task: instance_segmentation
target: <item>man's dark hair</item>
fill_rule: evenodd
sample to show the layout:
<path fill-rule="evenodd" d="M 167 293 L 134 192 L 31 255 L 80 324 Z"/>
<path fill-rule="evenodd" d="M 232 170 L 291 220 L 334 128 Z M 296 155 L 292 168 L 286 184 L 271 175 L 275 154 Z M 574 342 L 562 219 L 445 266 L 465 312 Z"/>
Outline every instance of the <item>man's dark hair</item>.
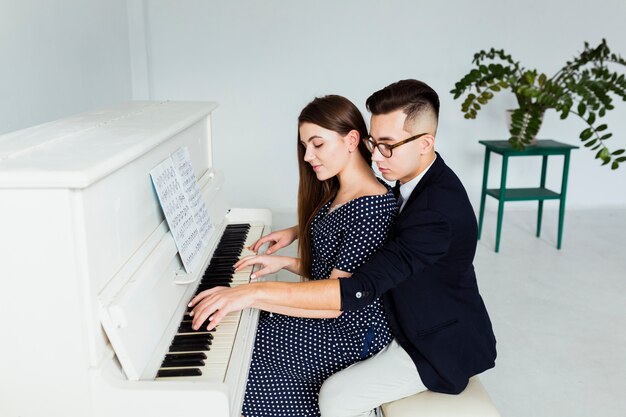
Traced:
<path fill-rule="evenodd" d="M 406 121 L 414 120 L 419 115 L 430 109 L 438 120 L 440 102 L 437 93 L 430 87 L 426 84 L 420 81 L 412 79 L 407 79 L 396 82 L 374 93 L 367 99 L 366 104 L 367 109 L 374 115 L 387 114 L 400 109 L 407 115 Z"/>

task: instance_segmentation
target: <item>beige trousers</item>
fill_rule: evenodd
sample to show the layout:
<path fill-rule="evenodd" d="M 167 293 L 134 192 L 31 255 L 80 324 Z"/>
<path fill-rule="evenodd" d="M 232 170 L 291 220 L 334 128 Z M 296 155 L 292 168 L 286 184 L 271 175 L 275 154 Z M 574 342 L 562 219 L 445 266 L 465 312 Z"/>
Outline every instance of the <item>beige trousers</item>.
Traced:
<path fill-rule="evenodd" d="M 385 403 L 412 395 L 427 389 L 422 382 L 413 361 L 403 348 L 394 339 L 389 345 L 373 357 L 357 363 L 333 375 L 325 381 L 320 391 L 319 404 L 322 417 L 372 417 L 380 414 L 377 410 L 379 406 Z"/>

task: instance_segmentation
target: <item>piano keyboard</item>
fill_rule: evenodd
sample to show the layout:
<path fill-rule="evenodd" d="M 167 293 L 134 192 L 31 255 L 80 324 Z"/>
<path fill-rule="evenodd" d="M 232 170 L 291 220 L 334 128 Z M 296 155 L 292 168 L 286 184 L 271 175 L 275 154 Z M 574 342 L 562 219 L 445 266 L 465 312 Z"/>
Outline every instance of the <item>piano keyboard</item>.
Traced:
<path fill-rule="evenodd" d="M 223 380 L 227 369 L 234 341 L 238 330 L 241 312 L 235 312 L 228 314 L 216 328 L 208 332 L 203 324 L 197 332 L 191 328 L 192 319 L 187 310 L 157 374 L 156 379 L 180 378 L 189 379 L 214 379 Z M 237 224 L 231 224 L 226 227 L 200 282 L 195 294 L 217 286 L 235 286 L 248 283 L 252 272 L 252 266 L 233 274 L 233 265 L 241 258 L 255 253 L 247 249 L 262 236 L 263 225 Z"/>

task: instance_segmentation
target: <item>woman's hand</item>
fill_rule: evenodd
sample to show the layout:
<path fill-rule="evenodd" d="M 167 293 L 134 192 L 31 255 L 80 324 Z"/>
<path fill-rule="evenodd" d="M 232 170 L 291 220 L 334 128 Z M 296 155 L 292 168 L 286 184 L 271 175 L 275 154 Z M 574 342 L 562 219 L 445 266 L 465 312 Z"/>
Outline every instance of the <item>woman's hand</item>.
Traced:
<path fill-rule="evenodd" d="M 297 239 L 297 226 L 293 226 L 293 227 L 276 231 L 269 234 L 263 237 L 254 243 L 250 248 L 253 252 L 258 252 L 260 248 L 263 244 L 268 242 L 272 242 L 272 245 L 266 250 L 265 254 L 271 254 L 282 248 L 287 246 Z"/>
<path fill-rule="evenodd" d="M 250 277 L 253 279 L 277 272 L 282 269 L 293 271 L 298 264 L 298 260 L 297 258 L 282 256 L 258 255 L 252 255 L 240 259 L 234 266 L 236 272 L 253 265 L 261 265 L 261 269 L 254 272 Z"/>
<path fill-rule="evenodd" d="M 193 329 L 198 330 L 205 323 L 207 330 L 211 330 L 216 327 L 227 314 L 234 311 L 239 311 L 251 306 L 254 300 L 254 286 L 248 284 L 235 287 L 216 287 L 203 291 L 194 297 L 187 306 L 194 309 L 189 313 L 193 317 L 192 324 Z"/>

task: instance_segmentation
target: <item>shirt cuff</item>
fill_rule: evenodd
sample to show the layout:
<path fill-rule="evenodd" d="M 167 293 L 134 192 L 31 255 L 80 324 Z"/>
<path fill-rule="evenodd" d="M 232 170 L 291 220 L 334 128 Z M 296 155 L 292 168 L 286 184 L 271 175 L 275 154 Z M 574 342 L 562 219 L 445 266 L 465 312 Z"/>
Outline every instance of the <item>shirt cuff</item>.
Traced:
<path fill-rule="evenodd" d="M 371 303 L 374 299 L 374 295 L 372 291 L 365 289 L 363 283 L 358 278 L 358 274 L 354 274 L 349 278 L 340 279 L 341 307 L 341 311 L 347 311 L 356 310 L 364 307 Z"/>

